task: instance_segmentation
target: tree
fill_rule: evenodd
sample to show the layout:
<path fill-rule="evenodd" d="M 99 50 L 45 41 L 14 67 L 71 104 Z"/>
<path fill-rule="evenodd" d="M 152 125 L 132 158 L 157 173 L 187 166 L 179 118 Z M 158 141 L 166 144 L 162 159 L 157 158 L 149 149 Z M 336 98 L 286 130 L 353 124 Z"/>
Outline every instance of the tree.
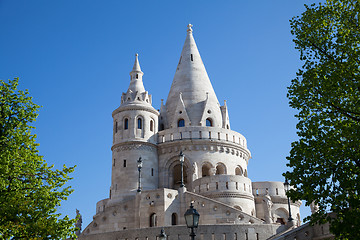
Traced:
<path fill-rule="evenodd" d="M 64 239 L 68 236 L 75 237 L 74 233 L 75 229 L 74 225 L 76 220 L 69 219 L 66 215 L 63 219 L 56 211 L 62 200 L 66 200 L 68 195 L 72 192 L 71 187 L 64 187 L 64 184 L 71 179 L 68 174 L 74 171 L 74 167 L 68 167 L 64 166 L 62 170 L 53 170 L 53 166 L 48 166 L 36 148 L 39 144 L 35 143 L 36 135 L 31 134 L 31 130 L 35 128 L 29 124 L 36 120 L 39 105 L 34 104 L 27 90 L 25 92 L 17 89 L 18 85 L 18 79 L 6 81 L 0 80 L 0 187 L 0 239 Z"/>
<path fill-rule="evenodd" d="M 360 181 L 359 177 L 360 169 L 360 65 L 360 2 L 356 0 L 328 0 L 323 4 L 314 4 L 306 7 L 306 11 L 299 17 L 294 17 L 290 22 L 296 49 L 300 50 L 300 58 L 305 63 L 302 67 L 288 89 L 288 97 L 290 101 L 290 106 L 298 110 L 298 121 L 297 125 L 299 140 L 292 143 L 292 147 L 287 166 L 292 169 L 284 174 L 294 188 L 288 195 L 294 200 L 304 199 L 307 205 L 313 202 L 319 206 L 319 211 L 308 218 L 312 224 L 330 222 L 330 231 L 339 239 L 360 239 Z M 334 216 L 328 214 L 328 212 L 334 212 Z"/>

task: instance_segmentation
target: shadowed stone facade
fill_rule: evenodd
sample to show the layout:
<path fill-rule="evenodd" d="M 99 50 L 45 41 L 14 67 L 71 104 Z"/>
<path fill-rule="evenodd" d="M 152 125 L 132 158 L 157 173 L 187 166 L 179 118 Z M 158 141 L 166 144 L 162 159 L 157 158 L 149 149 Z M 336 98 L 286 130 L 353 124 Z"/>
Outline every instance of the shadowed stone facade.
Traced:
<path fill-rule="evenodd" d="M 200 223 L 196 233 L 198 239 L 229 240 L 233 239 L 262 240 L 278 234 L 292 227 L 300 226 L 300 216 L 299 209 L 301 202 L 291 202 L 291 210 L 294 221 L 288 224 L 288 205 L 283 183 L 279 182 L 251 182 L 247 168 L 251 156 L 246 139 L 242 134 L 230 129 L 230 121 L 226 101 L 220 106 L 193 37 L 192 25 L 189 25 L 185 42 L 166 103 L 162 102 L 160 112 L 153 108 L 151 95 L 144 89 L 143 76 L 137 55 L 130 76 L 129 90 L 121 95 L 121 104 L 112 114 L 114 122 L 112 154 L 112 174 L 109 198 L 99 201 L 96 206 L 96 212 L 91 223 L 82 232 L 80 239 L 125 239 L 132 240 L 155 239 L 160 232 L 160 227 L 164 227 L 169 239 L 189 239 L 189 233 L 185 226 L 184 214 L 192 201 L 200 216 Z M 179 157 L 181 151 L 185 154 L 184 165 L 184 179 L 185 187 L 180 187 L 181 175 L 181 167 Z M 137 159 L 141 158 L 143 162 L 141 173 L 141 191 L 139 192 Z"/>

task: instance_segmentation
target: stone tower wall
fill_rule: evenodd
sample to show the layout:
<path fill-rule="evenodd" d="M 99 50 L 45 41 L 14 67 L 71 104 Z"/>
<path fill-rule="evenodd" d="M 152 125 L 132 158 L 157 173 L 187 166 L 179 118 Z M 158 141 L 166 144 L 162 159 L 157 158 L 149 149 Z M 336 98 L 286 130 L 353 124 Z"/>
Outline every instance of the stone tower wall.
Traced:
<path fill-rule="evenodd" d="M 143 164 L 141 171 L 141 188 L 144 190 L 158 189 L 158 158 L 156 142 L 156 134 L 158 130 L 158 117 L 159 113 L 150 105 L 144 102 L 134 100 L 130 103 L 122 105 L 113 112 L 114 125 L 112 155 L 112 178 L 110 192 L 110 202 L 118 202 L 136 194 L 138 187 L 138 173 L 137 160 L 141 157 Z M 138 119 L 141 119 L 141 125 L 139 126 Z M 127 127 L 124 120 L 127 119 Z"/>

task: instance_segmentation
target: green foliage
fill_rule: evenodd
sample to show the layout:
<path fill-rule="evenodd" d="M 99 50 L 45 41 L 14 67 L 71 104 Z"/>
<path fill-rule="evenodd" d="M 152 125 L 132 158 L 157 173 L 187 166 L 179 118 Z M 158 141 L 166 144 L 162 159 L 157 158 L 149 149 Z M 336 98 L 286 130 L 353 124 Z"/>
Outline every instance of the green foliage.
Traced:
<path fill-rule="evenodd" d="M 33 103 L 26 90 L 25 92 L 17 89 L 18 85 L 18 79 L 6 81 L 1 80 L 0 89 L 0 201 L 0 239 L 64 239 L 68 236 L 75 237 L 74 233 L 75 229 L 74 224 L 76 220 L 71 220 L 66 216 L 60 219 L 60 214 L 56 213 L 57 207 L 59 207 L 62 200 L 66 200 L 68 195 L 72 192 L 71 187 L 63 187 L 66 182 L 71 179 L 68 174 L 74 171 L 74 167 L 68 167 L 64 166 L 62 170 L 52 170 L 53 166 L 48 166 L 36 149 L 39 144 L 35 143 L 36 136 L 31 134 L 33 127 L 28 125 L 36 120 L 38 110 L 39 106 Z"/>
<path fill-rule="evenodd" d="M 323 4 L 306 6 L 306 11 L 299 17 L 295 17 L 290 21 L 296 49 L 300 50 L 300 57 L 304 62 L 303 68 L 298 71 L 296 79 L 292 80 L 288 93 L 291 107 L 299 111 L 296 116 L 299 121 L 297 125 L 299 140 L 292 143 L 288 166 L 292 169 L 284 174 L 295 188 L 289 195 L 293 200 L 304 199 L 308 206 L 312 201 L 319 205 L 319 212 L 310 216 L 311 223 L 319 223 L 330 222 L 332 231 L 338 239 L 360 239 L 360 181 L 359 177 L 360 169 L 360 83 L 359 79 L 360 49 L 360 2 L 352 0 L 328 0 Z M 326 212 L 334 212 L 335 218 L 329 216 Z"/>

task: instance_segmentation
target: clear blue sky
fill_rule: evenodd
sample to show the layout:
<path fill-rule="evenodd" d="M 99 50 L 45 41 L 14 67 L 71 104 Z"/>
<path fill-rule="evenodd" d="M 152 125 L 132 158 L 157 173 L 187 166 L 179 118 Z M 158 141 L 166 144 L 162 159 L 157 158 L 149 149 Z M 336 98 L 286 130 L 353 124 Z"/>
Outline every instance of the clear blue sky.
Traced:
<path fill-rule="evenodd" d="M 50 163 L 57 167 L 77 165 L 71 185 L 75 191 L 59 209 L 61 213 L 74 217 L 76 208 L 80 209 L 83 219 L 83 229 L 91 221 L 94 214 L 96 202 L 108 197 L 111 177 L 112 111 L 120 105 L 121 93 L 127 90 L 135 53 L 139 53 L 145 87 L 153 96 L 153 105 L 158 110 L 161 98 L 166 100 L 186 35 L 186 25 L 192 22 L 196 42 L 219 101 L 227 100 L 232 129 L 241 133 L 247 138 L 252 157 L 249 163 L 248 173 L 252 181 L 283 181 L 282 173 L 286 170 L 286 158 L 292 141 L 296 140 L 296 120 L 293 116 L 296 112 L 288 107 L 287 88 L 301 65 L 299 54 L 294 48 L 290 31 L 289 19 L 303 12 L 306 1 L 273 0 L 245 1 L 204 1 L 131 1 L 109 0 L 105 1 L 73 0 L 52 1 L 44 0 L 0 0 L 0 79 L 10 79 L 20 76 L 20 88 L 29 90 L 35 103 L 43 106 L 36 124 L 40 154 Z M 303 208 L 302 217 L 309 214 L 309 210 Z"/>

